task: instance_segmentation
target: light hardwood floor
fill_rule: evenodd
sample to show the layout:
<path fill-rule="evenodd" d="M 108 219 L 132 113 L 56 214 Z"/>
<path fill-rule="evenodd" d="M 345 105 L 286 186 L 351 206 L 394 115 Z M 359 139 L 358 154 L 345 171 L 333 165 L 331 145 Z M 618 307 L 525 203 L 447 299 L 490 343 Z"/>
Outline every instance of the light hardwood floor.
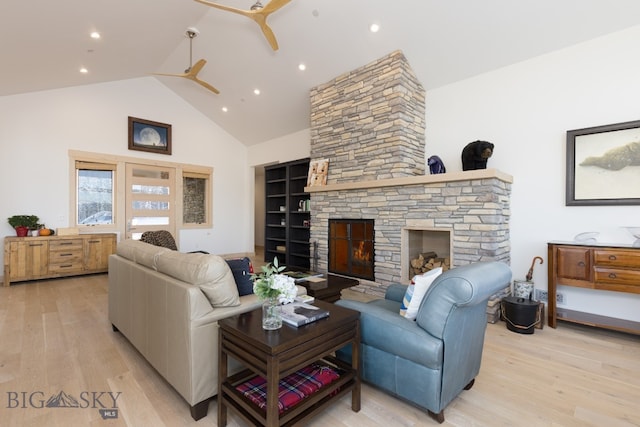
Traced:
<path fill-rule="evenodd" d="M 119 333 L 112 332 L 107 316 L 107 275 L 90 276 L 16 284 L 10 288 L 0 287 L 0 426 L 98 426 L 102 427 L 123 426 L 216 426 L 217 403 L 214 399 L 210 405 L 208 416 L 196 423 L 190 418 L 188 405 L 144 360 Z M 445 411 L 445 426 L 640 426 L 640 337 L 561 323 L 558 329 L 543 328 L 532 335 L 520 335 L 507 330 L 504 323 L 488 324 L 482 368 L 473 388 L 457 397 Z M 369 386 L 363 385 L 361 412 L 355 413 L 350 410 L 350 398 L 346 396 L 312 420 L 311 426 L 359 427 L 364 426 L 437 426 L 436 422 L 420 411 Z M 42 402 L 62 391 L 77 398 L 84 408 L 38 408 Z M 111 397 L 107 392 L 117 393 L 117 418 L 104 420 L 99 412 L 101 402 L 108 408 Z M 231 412 L 228 426 L 245 425 Z"/>

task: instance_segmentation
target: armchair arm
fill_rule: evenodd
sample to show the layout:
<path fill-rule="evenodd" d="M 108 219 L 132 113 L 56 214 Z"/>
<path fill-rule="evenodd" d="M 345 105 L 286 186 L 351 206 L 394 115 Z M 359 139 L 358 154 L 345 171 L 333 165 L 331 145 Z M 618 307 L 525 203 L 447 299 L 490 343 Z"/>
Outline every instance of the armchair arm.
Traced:
<path fill-rule="evenodd" d="M 428 333 L 417 325 L 415 321 L 409 320 L 382 307 L 357 301 L 347 300 L 338 300 L 336 304 L 344 307 L 353 309 L 361 312 L 360 322 L 361 326 L 361 343 L 428 367 L 438 369 L 442 367 L 443 351 L 443 342 Z"/>
<path fill-rule="evenodd" d="M 385 299 L 400 302 L 402 302 L 407 289 L 408 285 L 398 284 L 391 284 L 387 289 L 385 293 Z"/>

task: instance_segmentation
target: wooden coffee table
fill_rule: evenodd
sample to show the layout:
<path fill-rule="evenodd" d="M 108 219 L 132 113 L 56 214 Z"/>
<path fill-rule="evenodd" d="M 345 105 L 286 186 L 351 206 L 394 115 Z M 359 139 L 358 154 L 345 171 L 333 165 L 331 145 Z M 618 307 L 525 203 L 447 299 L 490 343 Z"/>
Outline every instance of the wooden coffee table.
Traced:
<path fill-rule="evenodd" d="M 348 288 L 359 285 L 359 281 L 355 279 L 332 274 L 326 274 L 322 282 L 301 281 L 296 283 L 307 288 L 307 294 L 314 297 L 315 299 L 330 302 L 334 302 L 340 299 L 342 290 Z"/>
<path fill-rule="evenodd" d="M 359 347 L 360 339 L 359 312 L 317 300 L 314 305 L 331 311 L 328 317 L 298 328 L 285 324 L 277 331 L 266 331 L 262 329 L 262 314 L 260 309 L 228 318 L 219 321 L 219 351 L 218 426 L 225 427 L 227 422 L 227 407 L 236 412 L 250 425 L 281 426 L 297 424 L 313 415 L 345 394 L 351 392 L 353 411 L 358 412 L 360 408 L 360 398 Z M 314 362 L 318 361 L 341 368 L 344 372 L 339 378 L 280 414 L 278 408 L 278 382 L 284 377 Z M 260 408 L 236 390 L 236 386 L 256 375 L 264 377 L 267 383 L 266 410 Z M 350 365 L 340 361 L 330 355 L 336 350 L 348 344 L 352 344 L 352 360 Z M 230 356 L 244 365 L 246 369 L 232 376 L 228 376 L 228 360 Z"/>

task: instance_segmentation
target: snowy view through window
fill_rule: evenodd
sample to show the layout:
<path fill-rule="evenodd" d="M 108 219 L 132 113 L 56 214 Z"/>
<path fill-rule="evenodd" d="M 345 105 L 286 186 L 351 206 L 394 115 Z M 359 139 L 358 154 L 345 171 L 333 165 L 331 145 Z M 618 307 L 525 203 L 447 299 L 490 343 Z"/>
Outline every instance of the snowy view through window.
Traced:
<path fill-rule="evenodd" d="M 88 225 L 95 224 L 113 224 L 113 171 L 109 170 L 94 170 L 78 169 L 78 175 L 77 214 L 78 224 Z"/>

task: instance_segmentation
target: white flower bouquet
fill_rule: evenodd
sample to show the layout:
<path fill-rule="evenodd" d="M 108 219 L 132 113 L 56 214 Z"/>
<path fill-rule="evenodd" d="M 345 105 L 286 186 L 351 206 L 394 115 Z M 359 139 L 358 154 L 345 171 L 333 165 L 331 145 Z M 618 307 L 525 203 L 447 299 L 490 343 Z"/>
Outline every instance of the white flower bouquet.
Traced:
<path fill-rule="evenodd" d="M 262 273 L 252 275 L 254 293 L 261 299 L 268 299 L 277 298 L 281 304 L 292 303 L 297 294 L 297 290 L 294 279 L 284 274 L 280 273 L 285 270 L 285 266 L 279 266 L 277 256 L 272 263 L 261 267 Z"/>

